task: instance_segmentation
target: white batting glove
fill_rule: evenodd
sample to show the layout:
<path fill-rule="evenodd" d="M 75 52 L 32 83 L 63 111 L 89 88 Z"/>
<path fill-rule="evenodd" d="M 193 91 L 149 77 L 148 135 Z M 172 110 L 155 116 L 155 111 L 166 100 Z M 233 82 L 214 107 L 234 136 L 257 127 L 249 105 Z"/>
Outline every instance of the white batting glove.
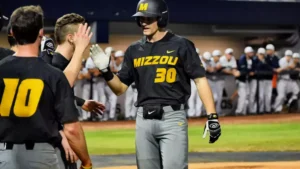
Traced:
<path fill-rule="evenodd" d="M 92 45 L 90 49 L 90 55 L 93 61 L 96 66 L 100 71 L 105 73 L 106 72 L 108 71 L 110 59 L 110 55 L 106 55 L 106 54 L 101 48 L 98 44 L 94 44 L 96 45 Z"/>

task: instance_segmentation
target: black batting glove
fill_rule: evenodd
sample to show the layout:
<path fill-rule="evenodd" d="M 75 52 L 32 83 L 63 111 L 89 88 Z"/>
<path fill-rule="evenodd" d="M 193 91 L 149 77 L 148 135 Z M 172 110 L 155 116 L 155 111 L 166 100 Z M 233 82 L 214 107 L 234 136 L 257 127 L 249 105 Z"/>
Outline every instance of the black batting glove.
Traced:
<path fill-rule="evenodd" d="M 208 120 L 206 122 L 204 129 L 203 138 L 205 138 L 207 134 L 208 131 L 210 134 L 210 138 L 209 143 L 212 143 L 216 142 L 221 135 L 221 127 L 218 120 L 218 115 L 214 113 L 215 114 L 212 114 L 208 115 Z"/>

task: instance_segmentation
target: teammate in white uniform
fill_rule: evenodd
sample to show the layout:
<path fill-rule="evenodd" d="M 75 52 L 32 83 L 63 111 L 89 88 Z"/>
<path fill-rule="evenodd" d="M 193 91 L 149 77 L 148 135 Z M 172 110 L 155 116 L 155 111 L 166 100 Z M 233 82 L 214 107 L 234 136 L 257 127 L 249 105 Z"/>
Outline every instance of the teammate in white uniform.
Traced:
<path fill-rule="evenodd" d="M 294 93 L 288 102 L 289 105 L 294 99 L 297 99 L 297 96 L 299 92 L 299 87 L 295 81 L 291 80 L 289 73 L 289 70 L 293 69 L 295 66 L 293 63 L 292 56 L 293 54 L 291 50 L 286 50 L 285 53 L 285 57 L 284 57 L 279 60 L 279 64 L 280 68 L 278 71 L 280 73 L 278 82 L 277 87 L 278 96 L 277 96 L 274 104 L 273 107 L 276 113 L 282 111 L 283 105 L 284 102 L 288 93 Z"/>
<path fill-rule="evenodd" d="M 189 109 L 187 111 L 188 117 L 191 118 L 200 117 L 202 112 L 202 107 L 203 105 L 199 96 L 197 88 L 195 83 L 192 79 L 191 82 L 191 93 L 190 97 L 188 101 L 188 105 Z M 203 60 L 202 61 L 202 56 L 200 55 L 200 51 L 197 47 L 196 50 L 196 51 L 200 58 L 204 68 L 205 68 L 205 64 Z"/>
<path fill-rule="evenodd" d="M 211 89 L 214 90 L 215 90 L 216 96 L 216 100 L 215 98 L 216 104 L 216 108 L 217 112 L 222 112 L 221 106 L 223 94 L 222 82 L 224 88 L 224 84 L 221 78 L 220 77 L 219 72 L 222 67 L 221 66 L 219 63 L 219 62 L 221 55 L 222 55 L 220 50 L 215 50 L 212 52 L 212 56 L 213 56 L 211 60 L 212 60 L 212 64 L 214 69 L 214 71 L 216 74 L 213 78 L 215 82 L 215 89 Z"/>
<path fill-rule="evenodd" d="M 234 56 L 233 57 L 233 52 L 234 52 L 232 48 L 228 48 L 225 50 L 225 54 L 221 57 L 220 58 L 218 65 L 219 66 L 221 67 L 220 72 L 224 75 L 220 76 L 220 83 L 219 81 L 218 86 L 219 90 L 223 92 L 223 90 L 225 86 L 225 79 L 227 74 L 227 76 L 229 75 L 237 77 L 241 74 L 240 73 L 237 69 L 237 62 Z"/>
<path fill-rule="evenodd" d="M 257 106 L 255 100 L 256 93 L 257 89 L 257 81 L 254 77 L 255 66 L 255 62 L 253 58 L 254 54 L 254 51 L 252 47 L 249 46 L 244 49 L 245 54 L 241 56 L 238 63 L 239 63 L 240 76 L 238 78 L 238 102 L 236 110 L 236 115 L 246 115 L 247 113 L 247 107 L 250 114 L 255 114 L 257 111 Z M 248 103 L 247 105 L 247 101 L 248 99 Z"/>

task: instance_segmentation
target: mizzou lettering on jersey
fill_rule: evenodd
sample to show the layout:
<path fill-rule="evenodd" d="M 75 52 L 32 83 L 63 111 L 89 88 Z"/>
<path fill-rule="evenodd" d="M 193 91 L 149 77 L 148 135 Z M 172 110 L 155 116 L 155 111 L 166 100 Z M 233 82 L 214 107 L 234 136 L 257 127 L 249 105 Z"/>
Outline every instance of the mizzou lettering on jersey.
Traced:
<path fill-rule="evenodd" d="M 178 61 L 178 57 L 176 56 L 146 56 L 144 57 L 134 58 L 134 66 L 135 68 L 143 66 L 156 65 L 176 65 Z"/>

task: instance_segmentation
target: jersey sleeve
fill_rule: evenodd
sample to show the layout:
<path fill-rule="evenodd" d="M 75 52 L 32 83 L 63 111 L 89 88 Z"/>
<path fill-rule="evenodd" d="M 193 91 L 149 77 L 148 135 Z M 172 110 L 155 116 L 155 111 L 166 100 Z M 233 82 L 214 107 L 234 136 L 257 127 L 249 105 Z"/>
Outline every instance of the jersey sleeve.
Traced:
<path fill-rule="evenodd" d="M 125 85 L 130 86 L 133 82 L 134 81 L 133 72 L 134 67 L 133 67 L 130 51 L 130 46 L 126 51 L 124 57 L 124 61 L 123 61 L 121 70 L 117 73 L 117 75 L 122 83 L 127 84 Z"/>
<path fill-rule="evenodd" d="M 284 68 L 288 65 L 286 65 L 284 60 L 282 58 L 281 60 L 280 58 L 279 63 L 280 68 Z"/>
<path fill-rule="evenodd" d="M 232 58 L 232 69 L 237 69 L 237 62 L 235 58 L 233 57 L 235 56 L 232 56 L 233 60 Z"/>
<path fill-rule="evenodd" d="M 78 121 L 78 111 L 75 105 L 74 98 L 75 100 L 74 95 L 72 90 L 64 74 L 61 72 L 59 75 L 57 85 L 56 83 L 55 100 L 55 111 L 57 114 L 58 120 L 63 124 L 67 123 L 74 122 Z"/>
<path fill-rule="evenodd" d="M 187 41 L 185 51 L 182 57 L 184 68 L 184 70 L 188 75 L 190 79 L 200 78 L 205 76 L 205 69 L 203 64 L 201 61 L 199 56 L 196 51 L 195 47 L 193 43 L 189 41 Z"/>

